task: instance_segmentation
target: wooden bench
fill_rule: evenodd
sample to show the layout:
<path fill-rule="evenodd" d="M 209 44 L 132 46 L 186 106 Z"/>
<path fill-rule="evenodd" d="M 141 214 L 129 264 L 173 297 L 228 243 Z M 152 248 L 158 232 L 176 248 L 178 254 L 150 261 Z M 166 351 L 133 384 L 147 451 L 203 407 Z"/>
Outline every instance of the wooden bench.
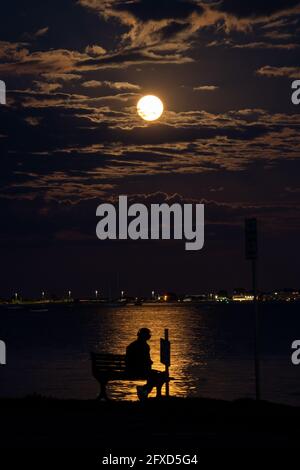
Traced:
<path fill-rule="evenodd" d="M 108 382 L 113 381 L 127 381 L 142 380 L 146 380 L 145 377 L 135 377 L 129 376 L 126 372 L 125 355 L 114 354 L 106 353 L 101 353 L 91 352 L 92 369 L 92 373 L 95 379 L 99 382 L 100 386 L 100 393 L 97 399 L 108 400 L 106 389 Z M 170 381 L 173 378 L 169 378 Z"/>

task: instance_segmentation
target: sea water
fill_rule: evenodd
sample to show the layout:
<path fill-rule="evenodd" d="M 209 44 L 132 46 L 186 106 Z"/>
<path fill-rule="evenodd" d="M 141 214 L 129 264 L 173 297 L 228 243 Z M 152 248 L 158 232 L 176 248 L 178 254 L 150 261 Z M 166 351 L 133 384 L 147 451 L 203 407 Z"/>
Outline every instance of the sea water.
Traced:
<path fill-rule="evenodd" d="M 27 306 L 17 310 L 0 306 L 0 334 L 5 341 L 9 356 L 6 366 L 0 369 L 0 396 L 24 396 L 34 394 L 61 398 L 92 399 L 98 394 L 98 385 L 91 373 L 90 352 L 94 350 L 119 354 L 125 353 L 126 346 L 136 338 L 136 333 L 140 327 L 149 327 L 152 332 L 150 344 L 155 369 L 165 369 L 159 360 L 159 340 L 163 335 L 164 329 L 168 327 L 171 344 L 171 362 L 170 375 L 175 378 L 170 385 L 170 394 L 178 396 L 200 396 L 227 400 L 254 396 L 254 317 L 252 304 L 202 304 L 192 305 L 168 303 L 110 308 L 96 305 L 90 306 L 72 304 L 60 305 L 50 305 L 44 309 Z M 278 402 L 300 405 L 300 366 L 292 365 L 292 342 L 300 336 L 299 304 L 280 303 L 274 304 L 259 304 L 262 398 Z M 136 400 L 136 383 L 114 382 L 108 386 L 112 398 Z"/>

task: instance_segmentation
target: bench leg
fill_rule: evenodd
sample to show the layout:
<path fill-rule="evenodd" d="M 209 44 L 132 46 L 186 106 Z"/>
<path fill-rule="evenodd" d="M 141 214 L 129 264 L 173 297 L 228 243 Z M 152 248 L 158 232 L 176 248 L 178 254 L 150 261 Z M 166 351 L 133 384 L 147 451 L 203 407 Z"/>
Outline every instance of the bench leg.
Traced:
<path fill-rule="evenodd" d="M 109 399 L 107 395 L 106 388 L 108 382 L 106 381 L 101 381 L 99 382 L 100 386 L 100 392 L 98 396 L 98 399 L 101 400 L 107 400 Z"/>

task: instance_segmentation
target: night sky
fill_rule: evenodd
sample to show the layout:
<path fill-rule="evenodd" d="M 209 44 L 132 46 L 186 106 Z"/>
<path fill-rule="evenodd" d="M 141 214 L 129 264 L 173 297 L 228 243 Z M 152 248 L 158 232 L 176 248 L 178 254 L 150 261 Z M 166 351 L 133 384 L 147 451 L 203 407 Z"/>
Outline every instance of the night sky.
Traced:
<path fill-rule="evenodd" d="M 7 85 L 7 106 L 0 106 L 1 186 L 1 277 L 0 296 L 9 296 L 15 291 L 38 296 L 41 290 L 61 294 L 70 288 L 75 295 L 92 295 L 95 289 L 106 294 L 109 286 L 116 289 L 118 277 L 120 288 L 137 295 L 150 294 L 151 290 L 170 290 L 182 293 L 250 285 L 250 265 L 244 258 L 243 222 L 245 217 L 258 217 L 260 225 L 259 285 L 262 290 L 288 286 L 299 288 L 300 184 L 300 150 L 299 108 L 291 103 L 291 82 L 300 77 L 300 1 L 285 0 L 261 1 L 97 0 L 56 0 L 47 2 L 10 0 L 1 2 L 0 35 L 0 77 Z M 199 252 L 186 252 L 182 241 L 101 242 L 96 237 L 96 208 L 102 202 L 114 202 L 120 194 L 129 195 L 131 202 L 201 202 L 205 204 L 205 247 Z M 146 123 L 136 114 L 136 102 L 144 94 L 155 94 L 164 101 L 165 111 L 157 123 Z"/>

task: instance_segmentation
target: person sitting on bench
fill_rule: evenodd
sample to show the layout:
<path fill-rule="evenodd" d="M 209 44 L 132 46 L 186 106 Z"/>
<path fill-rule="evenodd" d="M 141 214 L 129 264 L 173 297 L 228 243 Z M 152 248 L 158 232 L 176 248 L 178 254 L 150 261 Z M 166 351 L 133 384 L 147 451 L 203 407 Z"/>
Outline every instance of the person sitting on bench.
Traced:
<path fill-rule="evenodd" d="M 161 397 L 161 391 L 163 384 L 167 381 L 166 373 L 152 369 L 153 362 L 150 356 L 150 347 L 147 342 L 151 337 L 151 331 L 147 328 L 141 328 L 137 334 L 137 339 L 127 347 L 125 360 L 126 366 L 126 371 L 129 377 L 136 378 L 143 378 L 147 379 L 147 383 L 143 386 L 137 386 L 137 394 L 140 401 L 145 400 L 155 386 L 157 390 L 156 396 Z"/>

